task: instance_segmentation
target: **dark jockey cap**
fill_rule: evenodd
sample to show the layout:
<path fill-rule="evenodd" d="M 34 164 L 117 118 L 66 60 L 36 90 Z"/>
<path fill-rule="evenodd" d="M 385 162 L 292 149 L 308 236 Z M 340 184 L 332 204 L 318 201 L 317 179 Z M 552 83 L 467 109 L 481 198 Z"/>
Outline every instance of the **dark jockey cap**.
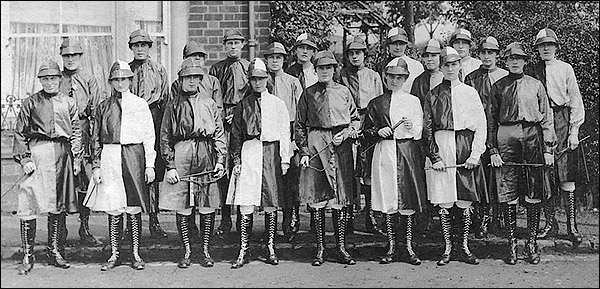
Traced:
<path fill-rule="evenodd" d="M 337 66 L 338 64 L 337 59 L 336 61 L 335 57 L 332 52 L 328 51 L 319 51 L 314 58 L 314 65 L 315 67 L 322 66 L 331 66 L 329 65 Z"/>
<path fill-rule="evenodd" d="M 62 74 L 59 66 L 56 62 L 52 60 L 49 60 L 42 63 L 41 64 L 39 68 L 37 77 L 39 78 L 45 76 L 62 76 Z"/>
<path fill-rule="evenodd" d="M 60 47 L 60 55 L 82 54 L 83 54 L 83 50 L 80 43 L 78 41 L 72 40 L 68 38 L 65 38 L 62 43 Z"/>
<path fill-rule="evenodd" d="M 520 42 L 513 42 L 507 46 L 504 52 L 504 57 L 508 57 L 513 55 L 520 56 L 525 59 L 528 59 L 528 55 L 524 52 L 522 45 Z"/>
<path fill-rule="evenodd" d="M 223 38 L 223 44 L 229 40 L 238 40 L 245 41 L 246 39 L 244 35 L 239 30 L 235 29 L 230 29 L 226 31 Z"/>
<path fill-rule="evenodd" d="M 198 61 L 191 59 L 187 58 L 189 59 L 186 59 L 182 62 L 181 67 L 178 73 L 178 76 L 181 77 L 193 75 L 205 75 L 206 73 L 203 68 Z"/>
<path fill-rule="evenodd" d="M 152 46 L 153 42 L 148 32 L 144 30 L 135 30 L 130 34 L 129 39 L 129 45 L 133 45 L 132 44 L 141 42 L 148 43 L 150 47 Z"/>
<path fill-rule="evenodd" d="M 202 44 L 195 41 L 189 41 L 185 46 L 183 50 L 183 57 L 184 59 L 196 53 L 202 54 L 204 57 L 208 54 L 207 53 Z"/>
<path fill-rule="evenodd" d="M 366 51 L 367 49 L 367 47 L 364 39 L 358 36 L 357 36 L 347 45 L 346 50 L 346 52 L 350 50 L 361 50 Z"/>

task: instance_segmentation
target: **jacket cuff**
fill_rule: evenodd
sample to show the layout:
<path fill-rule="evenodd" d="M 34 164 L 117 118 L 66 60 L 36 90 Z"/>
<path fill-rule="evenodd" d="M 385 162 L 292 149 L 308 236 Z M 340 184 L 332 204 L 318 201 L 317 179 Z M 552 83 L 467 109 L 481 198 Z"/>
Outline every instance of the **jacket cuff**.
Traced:
<path fill-rule="evenodd" d="M 498 148 L 490 148 L 489 151 L 490 155 L 499 154 L 499 152 Z"/>

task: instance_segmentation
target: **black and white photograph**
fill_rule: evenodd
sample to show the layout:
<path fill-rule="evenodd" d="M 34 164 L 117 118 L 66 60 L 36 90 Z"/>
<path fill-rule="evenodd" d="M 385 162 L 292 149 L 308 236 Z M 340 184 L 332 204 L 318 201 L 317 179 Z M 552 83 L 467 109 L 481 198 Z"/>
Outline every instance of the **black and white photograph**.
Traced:
<path fill-rule="evenodd" d="M 597 1 L 1 1 L 1 203 L 0 208 L 1 288 L 178 288 L 343 288 L 360 287 L 383 288 L 599 288 L 600 94 L 599 61 L 600 5 Z"/>

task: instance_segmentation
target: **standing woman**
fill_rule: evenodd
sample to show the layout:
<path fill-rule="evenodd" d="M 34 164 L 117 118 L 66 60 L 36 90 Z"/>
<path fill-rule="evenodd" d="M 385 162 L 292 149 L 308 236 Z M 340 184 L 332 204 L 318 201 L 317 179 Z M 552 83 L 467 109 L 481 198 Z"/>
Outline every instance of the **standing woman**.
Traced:
<path fill-rule="evenodd" d="M 276 255 L 274 242 L 277 224 L 277 210 L 283 203 L 282 188 L 283 184 L 282 175 L 287 174 L 292 153 L 290 139 L 289 116 L 285 102 L 267 91 L 267 81 L 269 77 L 266 64 L 260 59 L 256 58 L 251 62 L 248 72 L 249 81 L 251 86 L 251 93 L 241 100 L 234 109 L 231 132 L 231 141 L 230 145 L 231 155 L 235 165 L 232 173 L 238 176 L 235 191 L 232 195 L 228 195 L 228 205 L 240 205 L 240 249 L 238 257 L 231 267 L 233 269 L 241 268 L 247 261 L 247 254 L 249 247 L 249 232 L 255 207 L 261 207 L 265 210 L 266 252 L 265 262 L 272 265 L 277 265 L 279 261 Z"/>
<path fill-rule="evenodd" d="M 367 108 L 367 112 L 363 125 L 363 131 L 367 140 L 378 142 L 374 149 L 371 169 L 373 210 L 379 211 L 385 214 L 385 221 L 389 247 L 388 251 L 380 263 L 388 264 L 396 260 L 396 241 L 394 229 L 394 220 L 400 212 L 401 228 L 405 233 L 406 252 L 408 256 L 407 262 L 413 265 L 420 265 L 421 261 L 412 249 L 412 236 L 413 216 L 415 212 L 423 212 L 428 204 L 424 168 L 421 155 L 420 142 L 423 126 L 423 111 L 419 98 L 403 91 L 402 86 L 409 76 L 408 66 L 404 59 L 398 57 L 390 62 L 385 69 L 385 74 L 388 92 L 371 100 Z M 393 130 L 393 126 L 401 121 L 403 123 Z"/>
<path fill-rule="evenodd" d="M 354 100 L 350 91 L 347 87 L 333 81 L 333 74 L 338 64 L 331 52 L 327 51 L 320 51 L 315 58 L 315 64 L 319 82 L 305 89 L 298 102 L 295 132 L 295 142 L 300 150 L 301 156 L 300 196 L 303 203 L 308 203 L 311 210 L 311 217 L 313 222 L 317 246 L 317 254 L 311 265 L 320 267 L 324 262 L 323 256 L 325 249 L 324 239 L 325 231 L 325 207 L 331 207 L 337 247 L 337 258 L 339 263 L 350 265 L 357 264 L 346 250 L 345 237 L 348 220 L 348 213 L 346 206 L 351 205 L 354 199 L 353 183 L 355 177 L 353 163 L 352 143 L 356 138 L 360 123 L 360 118 Z"/>
<path fill-rule="evenodd" d="M 24 257 L 22 264 L 18 269 L 19 275 L 27 274 L 34 267 L 34 246 L 37 218 L 48 212 L 48 242 L 47 253 L 50 265 L 65 269 L 71 266 L 64 258 L 64 251 L 66 227 L 66 213 L 78 213 L 78 203 L 75 187 L 74 175 L 80 173 L 82 158 L 81 133 L 76 100 L 58 91 L 62 74 L 57 63 L 51 60 L 41 64 L 37 76 L 42 86 L 41 90 L 24 100 L 16 121 L 13 149 L 13 159 L 21 165 L 25 174 L 29 175 L 18 187 L 18 215 L 20 219 L 21 240 Z"/>
<path fill-rule="evenodd" d="M 223 128 L 221 111 L 209 92 L 198 89 L 204 77 L 208 77 L 199 61 L 188 58 L 183 61 L 179 74 L 179 90 L 173 99 L 167 103 L 162 122 L 160 147 L 167 171 L 159 199 L 159 208 L 176 212 L 176 225 L 185 250 L 185 254 L 178 264 L 178 268 L 188 268 L 191 264 L 191 237 L 193 213 L 196 207 L 200 213 L 203 247 L 203 255 L 200 264 L 204 267 L 212 267 L 214 262 L 209 253 L 210 238 L 214 227 L 215 213 L 221 202 L 220 193 L 216 180 L 223 176 L 225 172 L 224 168 L 225 156 L 227 152 Z M 194 177 L 190 175 L 212 171 L 215 173 Z"/>
<path fill-rule="evenodd" d="M 123 213 L 127 213 L 129 230 L 131 234 L 132 252 L 133 261 L 131 265 L 136 270 L 143 270 L 146 264 L 139 255 L 139 249 L 142 225 L 140 213 L 149 211 L 150 202 L 147 188 L 155 179 L 154 164 L 156 153 L 154 149 L 155 139 L 154 126 L 151 112 L 146 101 L 132 93 L 129 89 L 133 77 L 133 73 L 127 63 L 117 60 L 111 67 L 109 75 L 109 81 L 113 89 L 111 96 L 102 102 L 97 109 L 92 137 L 93 145 L 93 174 L 94 184 L 89 184 L 97 187 L 97 196 L 87 203 L 89 208 L 95 211 L 105 211 L 108 215 L 111 250 L 111 256 L 101 268 L 104 272 L 119 265 Z"/>
<path fill-rule="evenodd" d="M 446 47 L 441 54 L 441 70 L 444 75 L 444 80 L 426 95 L 424 103 L 424 132 L 432 131 L 425 135 L 429 159 L 426 163 L 431 164 L 432 169 L 426 172 L 428 197 L 432 204 L 439 207 L 440 220 L 445 244 L 445 251 L 437 264 L 441 266 L 449 263 L 452 249 L 450 211 L 455 205 L 462 213 L 462 242 L 461 247 L 463 260 L 470 264 L 479 264 L 478 260 L 470 251 L 468 247 L 469 228 L 471 224 L 472 202 L 479 202 L 479 190 L 485 190 L 485 181 L 476 177 L 483 177 L 483 169 L 480 165 L 480 158 L 486 147 L 485 143 L 487 133 L 486 118 L 483 105 L 477 92 L 474 88 L 461 82 L 458 76 L 460 65 L 460 56 L 454 48 Z"/>

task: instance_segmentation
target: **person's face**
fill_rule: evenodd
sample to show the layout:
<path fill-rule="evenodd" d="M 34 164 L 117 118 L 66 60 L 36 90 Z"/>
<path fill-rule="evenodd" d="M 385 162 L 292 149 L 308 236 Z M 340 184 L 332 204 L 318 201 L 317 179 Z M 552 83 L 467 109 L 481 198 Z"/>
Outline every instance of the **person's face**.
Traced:
<path fill-rule="evenodd" d="M 315 52 L 314 48 L 310 46 L 305 44 L 302 44 L 297 46 L 296 51 L 297 57 L 299 62 L 303 64 L 304 63 L 309 62 L 313 56 Z"/>
<path fill-rule="evenodd" d="M 129 78 L 115 78 L 111 80 L 111 85 L 117 92 L 121 92 L 121 93 L 125 92 L 129 89 L 131 81 L 131 79 Z"/>
<path fill-rule="evenodd" d="M 187 76 L 183 76 L 182 79 L 182 90 L 185 92 L 192 92 L 196 91 L 201 80 L 201 75 L 189 75 Z"/>
<path fill-rule="evenodd" d="M 77 70 L 79 67 L 81 62 L 81 58 L 82 54 L 65 54 L 67 55 L 62 55 L 64 69 L 65 68 L 69 70 Z"/>
<path fill-rule="evenodd" d="M 347 54 L 350 62 L 352 66 L 358 67 L 362 66 L 364 64 L 365 54 L 363 50 L 349 50 Z"/>
<path fill-rule="evenodd" d="M 134 54 L 134 59 L 137 60 L 144 60 L 148 59 L 150 46 L 148 43 L 144 42 L 139 42 L 137 43 L 131 44 L 130 48 Z"/>
<path fill-rule="evenodd" d="M 282 69 L 284 61 L 284 56 L 281 54 L 272 54 L 267 56 L 267 68 L 271 71 L 276 72 Z"/>
<path fill-rule="evenodd" d="M 389 74 L 385 74 L 386 79 L 386 83 L 389 89 L 394 92 L 400 90 L 405 82 L 407 78 L 407 76 L 406 75 L 394 74 Z"/>
<path fill-rule="evenodd" d="M 53 94 L 58 92 L 59 90 L 60 78 L 62 77 L 58 76 L 43 76 L 39 78 L 39 80 L 43 89 L 46 93 Z"/>
<path fill-rule="evenodd" d="M 262 92 L 266 91 L 267 82 L 268 78 L 266 77 L 251 77 L 249 80 L 250 83 L 254 91 L 259 92 L 259 93 Z"/>
<path fill-rule="evenodd" d="M 191 59 L 195 62 L 200 64 L 200 66 L 204 67 L 205 59 L 205 55 L 201 53 L 194 53 L 185 58 L 187 59 Z"/>
<path fill-rule="evenodd" d="M 462 39 L 455 40 L 452 46 L 458 53 L 461 58 L 465 58 L 465 57 L 469 56 L 470 52 L 470 42 L 466 40 Z"/>
<path fill-rule="evenodd" d="M 483 66 L 486 68 L 492 68 L 496 66 L 497 56 L 497 52 L 493 50 L 484 49 L 479 53 L 479 57 L 482 62 Z"/>
<path fill-rule="evenodd" d="M 510 55 L 512 56 L 507 57 L 507 61 L 506 63 L 510 72 L 514 74 L 519 74 L 523 73 L 523 70 L 526 62 L 524 58 L 519 56 L 514 55 Z"/>
<path fill-rule="evenodd" d="M 244 41 L 237 39 L 233 40 L 227 40 L 224 45 L 225 45 L 228 55 L 232 57 L 237 57 L 241 56 L 241 52 L 244 45 Z"/>
<path fill-rule="evenodd" d="M 554 59 L 556 51 L 557 48 L 555 44 L 551 43 L 543 43 L 539 45 L 538 44 L 537 49 L 538 51 L 542 60 L 546 61 Z"/>
<path fill-rule="evenodd" d="M 455 61 L 451 62 L 448 62 L 441 66 L 441 70 L 444 76 L 444 79 L 451 81 L 458 79 L 458 73 L 460 68 L 460 64 L 459 61 Z"/>
<path fill-rule="evenodd" d="M 423 58 L 424 64 L 426 69 L 430 71 L 435 71 L 439 69 L 440 58 L 440 54 L 426 53 L 423 56 Z"/>
<path fill-rule="evenodd" d="M 335 65 L 327 65 L 323 66 L 317 66 L 316 73 L 317 71 L 318 81 L 324 83 L 328 83 L 332 80 L 335 69 Z"/>
<path fill-rule="evenodd" d="M 401 41 L 395 41 L 393 42 L 388 44 L 389 49 L 389 53 L 390 53 L 392 57 L 400 57 L 404 55 L 408 43 Z"/>

